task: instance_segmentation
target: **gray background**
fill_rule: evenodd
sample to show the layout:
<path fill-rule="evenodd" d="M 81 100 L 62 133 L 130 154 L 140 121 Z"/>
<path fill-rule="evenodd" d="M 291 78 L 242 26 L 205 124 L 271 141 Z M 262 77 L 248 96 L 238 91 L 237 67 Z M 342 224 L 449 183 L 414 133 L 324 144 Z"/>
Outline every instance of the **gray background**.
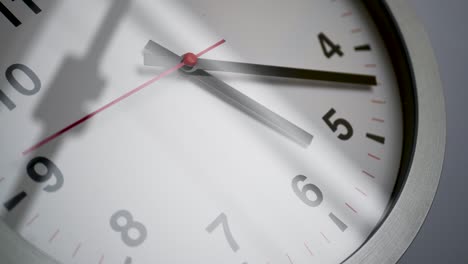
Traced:
<path fill-rule="evenodd" d="M 447 143 L 444 167 L 437 195 L 427 219 L 417 238 L 400 261 L 399 264 L 440 263 L 468 263 L 468 234 L 467 230 L 468 222 L 468 176 L 465 169 L 468 164 L 468 150 L 467 146 L 468 128 L 465 106 L 468 98 L 468 25 L 467 21 L 468 1 L 464 0 L 409 0 L 420 19 L 423 23 L 429 35 L 438 62 L 445 94 L 447 117 Z"/>

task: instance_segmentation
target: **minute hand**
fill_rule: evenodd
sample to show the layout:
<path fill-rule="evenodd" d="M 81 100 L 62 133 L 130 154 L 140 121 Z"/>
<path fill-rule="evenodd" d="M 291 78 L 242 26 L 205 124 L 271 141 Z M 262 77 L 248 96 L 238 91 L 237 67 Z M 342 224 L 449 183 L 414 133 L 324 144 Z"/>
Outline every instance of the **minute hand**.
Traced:
<path fill-rule="evenodd" d="M 206 89 L 242 111 L 253 118 L 292 140 L 303 147 L 309 146 L 313 138 L 311 134 L 284 118 L 269 109 L 236 89 L 203 70 L 199 69 L 194 72 L 189 73 L 183 72 L 187 78 L 200 85 Z M 171 51 L 153 41 L 149 41 L 144 50 L 145 60 L 145 65 L 148 65 L 149 54 L 154 54 L 163 63 L 179 63 L 180 57 Z"/>
<path fill-rule="evenodd" d="M 272 111 L 266 107 L 237 90 L 203 70 L 197 70 L 195 73 L 186 75 L 188 78 L 206 88 L 211 92 L 217 95 L 255 119 L 266 125 L 276 131 L 292 140 L 303 147 L 309 146 L 312 140 L 313 136 L 304 130 Z"/>
<path fill-rule="evenodd" d="M 292 78 L 310 80 L 332 82 L 351 84 L 364 85 L 373 86 L 378 84 L 375 76 L 349 73 L 315 70 L 275 66 L 256 64 L 236 62 L 224 61 L 205 59 L 199 59 L 197 64 L 198 68 L 208 71 L 221 71 L 246 74 L 277 77 Z"/>
<path fill-rule="evenodd" d="M 358 85 L 373 86 L 377 85 L 376 77 L 372 75 L 367 75 L 350 73 L 327 71 L 285 67 L 256 64 L 237 62 L 203 59 L 198 59 L 197 68 L 206 71 L 220 71 L 247 74 L 265 76 L 291 78 L 300 79 L 320 81 L 340 83 Z M 150 66 L 167 66 L 175 61 L 169 58 L 168 54 L 163 50 L 159 48 L 155 48 L 152 53 L 145 53 L 145 65 Z"/>

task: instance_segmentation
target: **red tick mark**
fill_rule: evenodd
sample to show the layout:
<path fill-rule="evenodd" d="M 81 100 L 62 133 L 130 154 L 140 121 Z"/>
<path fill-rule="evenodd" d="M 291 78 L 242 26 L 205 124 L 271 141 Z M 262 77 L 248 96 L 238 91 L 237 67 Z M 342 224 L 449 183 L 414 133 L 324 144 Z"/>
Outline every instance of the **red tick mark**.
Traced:
<path fill-rule="evenodd" d="M 375 176 L 364 170 L 362 170 L 363 173 L 372 178 L 375 178 Z"/>
<path fill-rule="evenodd" d="M 306 242 L 304 242 L 304 245 L 307 250 L 310 254 L 312 256 L 314 256 L 313 252 L 311 251 Z"/>
<path fill-rule="evenodd" d="M 375 117 L 371 119 L 373 120 L 371 121 L 380 122 L 378 123 L 383 123 L 386 121 L 384 119 L 376 118 Z"/>
<path fill-rule="evenodd" d="M 328 242 L 326 243 L 331 243 L 331 242 L 326 235 L 322 232 L 319 233 L 323 236 L 322 237 Z"/>
<path fill-rule="evenodd" d="M 345 17 L 352 16 L 352 12 L 350 11 L 348 11 L 344 13 L 340 16 L 342 17 Z"/>
<path fill-rule="evenodd" d="M 345 203 L 347 207 L 353 211 L 353 212 L 357 214 L 358 213 L 352 206 L 347 203 Z"/>
<path fill-rule="evenodd" d="M 374 99 L 370 101 L 373 103 L 378 104 L 386 104 L 386 101 L 382 100 Z"/>
<path fill-rule="evenodd" d="M 367 194 L 363 191 L 360 189 L 356 187 L 354 188 L 363 195 L 367 197 Z"/>
<path fill-rule="evenodd" d="M 57 229 L 51 237 L 50 236 L 49 243 L 52 243 L 56 238 L 60 232 L 60 229 Z"/>
<path fill-rule="evenodd" d="M 75 258 L 78 253 L 80 249 L 82 244 L 80 242 L 75 249 L 72 255 L 72 258 Z"/>
<path fill-rule="evenodd" d="M 26 226 L 30 226 L 32 224 L 38 219 L 39 215 L 40 214 L 37 214 L 29 220 L 26 224 Z"/>
<path fill-rule="evenodd" d="M 377 156 L 370 153 L 368 153 L 368 156 L 376 160 L 379 160 L 380 162 L 381 158 Z"/>

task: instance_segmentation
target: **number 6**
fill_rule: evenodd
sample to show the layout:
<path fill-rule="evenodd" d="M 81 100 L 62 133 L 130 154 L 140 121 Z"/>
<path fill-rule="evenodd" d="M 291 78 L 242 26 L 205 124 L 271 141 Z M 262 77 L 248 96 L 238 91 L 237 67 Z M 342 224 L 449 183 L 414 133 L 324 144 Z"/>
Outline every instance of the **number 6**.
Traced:
<path fill-rule="evenodd" d="M 308 177 L 302 175 L 298 175 L 293 179 L 292 183 L 292 187 L 297 196 L 306 204 L 309 206 L 313 207 L 317 207 L 318 206 L 322 203 L 323 199 L 323 195 L 320 189 L 315 185 L 311 184 L 305 184 L 301 191 L 301 189 L 299 189 L 298 183 L 300 182 L 304 182 L 307 178 Z M 316 200 L 310 200 L 307 196 L 307 192 L 310 191 L 314 192 L 316 196 Z"/>

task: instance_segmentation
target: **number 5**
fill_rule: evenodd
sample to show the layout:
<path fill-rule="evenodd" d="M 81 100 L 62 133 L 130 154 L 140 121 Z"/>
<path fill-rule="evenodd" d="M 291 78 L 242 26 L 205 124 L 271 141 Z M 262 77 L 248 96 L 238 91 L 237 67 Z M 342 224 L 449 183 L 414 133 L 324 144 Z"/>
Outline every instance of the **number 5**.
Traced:
<path fill-rule="evenodd" d="M 346 120 L 342 118 L 336 119 L 335 121 L 331 121 L 331 119 L 335 114 L 336 112 L 332 107 L 328 112 L 323 118 L 324 122 L 328 125 L 333 132 L 337 131 L 339 126 L 343 126 L 347 131 L 347 133 L 342 133 L 338 135 L 338 138 L 342 140 L 349 140 L 353 135 L 353 129 L 350 123 Z"/>

